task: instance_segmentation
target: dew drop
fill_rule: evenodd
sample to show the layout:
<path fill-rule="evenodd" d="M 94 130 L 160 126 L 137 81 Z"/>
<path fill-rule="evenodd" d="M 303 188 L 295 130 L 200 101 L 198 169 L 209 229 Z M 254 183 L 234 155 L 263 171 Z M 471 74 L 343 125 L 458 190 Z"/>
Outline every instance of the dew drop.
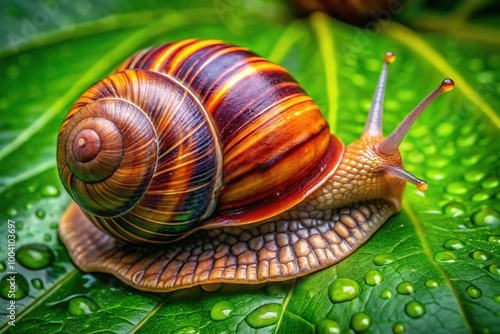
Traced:
<path fill-rule="evenodd" d="M 463 195 L 467 193 L 468 192 L 468 188 L 464 183 L 460 182 L 452 182 L 448 184 L 446 188 L 446 192 L 453 195 Z"/>
<path fill-rule="evenodd" d="M 205 284 L 201 285 L 201 288 L 206 291 L 209 292 L 213 292 L 218 290 L 222 287 L 222 283 L 213 283 L 209 284 Z"/>
<path fill-rule="evenodd" d="M 218 301 L 212 308 L 210 314 L 211 319 L 217 321 L 225 320 L 225 319 L 229 318 L 232 313 L 234 312 L 235 308 L 233 304 L 229 301 Z"/>
<path fill-rule="evenodd" d="M 447 166 L 450 162 L 449 159 L 446 158 L 441 156 L 435 156 L 430 159 L 426 159 L 427 163 L 426 165 L 429 167 L 438 168 L 443 168 Z"/>
<path fill-rule="evenodd" d="M 392 332 L 395 334 L 401 334 L 405 332 L 405 328 L 403 323 L 397 322 L 392 327 Z"/>
<path fill-rule="evenodd" d="M 373 259 L 373 263 L 380 266 L 384 266 L 393 262 L 397 260 L 396 257 L 391 254 L 387 253 L 381 253 L 376 255 L 375 255 Z"/>
<path fill-rule="evenodd" d="M 359 332 L 364 332 L 370 328 L 372 324 L 372 321 L 371 316 L 363 312 L 359 312 L 354 314 L 353 314 L 352 318 L 351 316 L 350 326 L 354 331 Z"/>
<path fill-rule="evenodd" d="M 7 211 L 7 216 L 11 218 L 12 218 L 18 215 L 18 213 L 17 209 L 13 208 L 9 208 Z"/>
<path fill-rule="evenodd" d="M 46 242 L 48 242 L 52 240 L 52 236 L 50 234 L 46 233 L 45 232 L 43 240 Z"/>
<path fill-rule="evenodd" d="M 421 164 L 425 159 L 426 158 L 424 154 L 418 151 L 415 150 L 405 156 L 408 157 L 408 161 L 411 163 L 416 164 Z"/>
<path fill-rule="evenodd" d="M 392 298 L 392 291 L 388 289 L 385 289 L 381 291 L 380 296 L 381 299 L 388 299 Z"/>
<path fill-rule="evenodd" d="M 171 334 L 200 334 L 200 329 L 192 326 L 184 326 L 173 331 Z"/>
<path fill-rule="evenodd" d="M 58 223 L 56 222 L 54 222 L 50 224 L 49 227 L 49 228 L 53 230 L 57 230 L 58 228 Z"/>
<path fill-rule="evenodd" d="M 460 202 L 452 201 L 454 202 L 450 202 L 443 206 L 443 212 L 446 216 L 451 217 L 460 217 L 464 215 L 465 213 L 465 206 Z"/>
<path fill-rule="evenodd" d="M 466 173 L 464 177 L 466 181 L 472 183 L 476 183 L 483 179 L 485 176 L 485 172 L 476 169 L 472 169 Z"/>
<path fill-rule="evenodd" d="M 276 303 L 272 303 L 270 304 L 266 304 L 260 306 L 245 317 L 245 321 L 246 321 L 248 325 L 255 329 L 262 328 L 273 325 L 277 323 L 280 317 L 282 310 L 281 305 Z"/>
<path fill-rule="evenodd" d="M 396 288 L 396 291 L 400 294 L 405 295 L 409 295 L 413 294 L 416 290 L 416 289 L 413 283 L 406 281 L 399 283 Z"/>
<path fill-rule="evenodd" d="M 4 261 L 0 261 L 0 272 L 4 272 L 6 269 L 6 263 Z"/>
<path fill-rule="evenodd" d="M 473 146 L 476 141 L 477 141 L 478 137 L 477 133 L 471 133 L 469 134 L 460 136 L 457 141 L 457 146 L 462 147 L 468 147 Z"/>
<path fill-rule="evenodd" d="M 42 290 L 43 288 L 43 284 L 42 280 L 38 278 L 35 278 L 31 280 L 31 283 L 34 288 L 38 290 Z"/>
<path fill-rule="evenodd" d="M 500 294 L 497 294 L 493 296 L 493 300 L 497 303 L 500 304 Z"/>
<path fill-rule="evenodd" d="M 69 302 L 68 311 L 72 316 L 80 316 L 89 315 L 97 311 L 99 308 L 95 301 L 87 297 L 81 296 L 72 298 Z"/>
<path fill-rule="evenodd" d="M 439 251 L 434 255 L 434 259 L 438 262 L 446 262 L 450 263 L 455 262 L 457 261 L 457 257 L 452 253 L 449 251 Z"/>
<path fill-rule="evenodd" d="M 337 334 L 341 333 L 339 324 L 336 322 L 330 319 L 322 319 L 316 326 L 316 334 Z"/>
<path fill-rule="evenodd" d="M 492 235 L 494 236 L 489 236 L 488 238 L 488 242 L 491 244 L 495 245 L 499 245 L 500 243 L 500 236 L 496 235 Z"/>
<path fill-rule="evenodd" d="M 428 279 L 425 283 L 425 285 L 426 287 L 431 289 L 436 288 L 440 286 L 440 283 L 437 281 L 433 279 Z"/>
<path fill-rule="evenodd" d="M 0 281 L 0 297 L 9 300 L 18 300 L 23 298 L 27 296 L 29 292 L 29 286 L 27 281 L 25 277 L 19 274 L 15 274 L 11 275 L 10 274 L 3 277 Z"/>
<path fill-rule="evenodd" d="M 466 288 L 466 291 L 470 298 L 475 299 L 480 298 L 482 295 L 482 291 L 477 287 L 473 285 L 471 285 Z"/>
<path fill-rule="evenodd" d="M 48 185 L 44 187 L 43 187 L 41 191 L 42 196 L 47 197 L 56 197 L 60 195 L 60 190 L 56 187 L 52 185 Z"/>
<path fill-rule="evenodd" d="M 365 281 L 368 285 L 373 286 L 380 284 L 384 279 L 383 275 L 382 274 L 379 270 L 374 269 L 370 269 L 365 276 Z"/>
<path fill-rule="evenodd" d="M 452 238 L 447 240 L 443 243 L 443 247 L 448 250 L 455 250 L 463 248 L 465 245 L 465 244 L 462 240 L 454 238 Z"/>
<path fill-rule="evenodd" d="M 40 244 L 29 244 L 23 246 L 19 248 L 16 254 L 16 258 L 20 264 L 29 269 L 35 270 L 40 269 L 46 268 L 47 266 L 51 265 L 54 259 L 54 255 L 50 248 L 44 245 Z"/>
<path fill-rule="evenodd" d="M 477 261 L 487 261 L 491 259 L 492 257 L 492 255 L 487 252 L 483 250 L 477 250 L 475 251 L 470 253 L 469 256 L 473 259 Z"/>
<path fill-rule="evenodd" d="M 334 303 L 349 301 L 357 297 L 360 291 L 360 287 L 359 287 L 358 283 L 351 279 L 347 278 L 338 278 L 329 286 L 328 293 L 330 300 Z"/>
<path fill-rule="evenodd" d="M 406 314 L 412 318 L 419 318 L 423 316 L 425 314 L 426 310 L 425 306 L 421 303 L 417 301 L 413 300 L 414 301 L 411 301 L 405 305 L 405 310 Z"/>
<path fill-rule="evenodd" d="M 479 152 L 478 154 L 464 155 L 462 156 L 461 160 L 461 164 L 466 167 L 469 166 L 473 166 L 477 165 L 479 161 L 483 158 L 481 154 Z"/>
<path fill-rule="evenodd" d="M 45 213 L 46 214 L 44 209 L 39 208 L 39 210 L 38 208 L 35 212 L 35 214 L 38 218 L 43 219 L 45 217 Z"/>
<path fill-rule="evenodd" d="M 491 189 L 495 188 L 499 186 L 500 182 L 499 178 L 495 176 L 491 176 L 489 177 L 488 177 L 481 182 L 481 186 L 485 189 Z"/>
<path fill-rule="evenodd" d="M 474 194 L 472 198 L 472 200 L 476 202 L 485 201 L 485 200 L 489 199 L 490 195 L 487 193 L 481 192 L 477 192 L 479 193 Z"/>
<path fill-rule="evenodd" d="M 437 136 L 447 138 L 454 132 L 454 125 L 451 123 L 444 122 L 444 123 L 439 124 L 436 129 L 435 132 Z"/>
<path fill-rule="evenodd" d="M 441 170 L 427 169 L 425 173 L 426 177 L 429 179 L 439 180 L 443 180 L 447 178 L 448 176 L 445 171 Z"/>
<path fill-rule="evenodd" d="M 483 227 L 484 226 L 494 226 L 500 224 L 500 212 L 490 207 L 485 207 L 473 213 L 471 217 L 471 220 L 475 225 Z"/>
<path fill-rule="evenodd" d="M 489 272 L 497 276 L 500 276 L 500 265 L 496 264 L 491 264 L 493 265 L 489 265 L 487 268 Z"/>

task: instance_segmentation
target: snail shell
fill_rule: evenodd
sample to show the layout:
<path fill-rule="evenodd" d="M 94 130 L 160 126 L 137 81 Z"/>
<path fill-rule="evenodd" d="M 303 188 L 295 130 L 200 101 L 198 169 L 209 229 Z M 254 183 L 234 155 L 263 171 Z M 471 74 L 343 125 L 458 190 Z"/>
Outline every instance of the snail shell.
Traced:
<path fill-rule="evenodd" d="M 90 87 L 72 107 L 62 124 L 58 139 L 57 161 L 62 183 L 74 201 L 62 217 L 59 232 L 74 262 L 83 270 L 109 272 L 138 289 L 157 291 L 169 291 L 195 285 L 221 282 L 254 283 L 292 278 L 329 266 L 351 253 L 399 208 L 406 180 L 423 189 L 426 184 L 402 169 L 402 161 L 397 147 L 422 108 L 413 112 L 415 116 L 386 139 L 381 134 L 382 93 L 377 94 L 362 137 L 346 148 L 330 131 L 317 106 L 285 69 L 258 56 L 244 48 L 210 40 L 185 40 L 144 50 L 131 57 L 113 74 Z M 383 92 L 388 64 L 394 60 L 393 54 L 387 54 L 377 91 Z M 443 82 L 431 98 L 453 85 Z"/>
<path fill-rule="evenodd" d="M 340 161 L 344 146 L 336 137 L 330 135 L 328 125 L 316 105 L 284 68 L 268 61 L 240 47 L 230 46 L 220 42 L 187 40 L 150 49 L 133 56 L 114 74 L 92 86 L 75 104 L 67 116 L 59 136 L 58 163 L 63 184 L 76 202 L 87 212 L 94 223 L 109 234 L 126 242 L 149 244 L 158 244 L 184 237 L 206 224 L 223 223 L 240 224 L 258 221 L 271 217 L 297 204 L 329 178 Z"/>

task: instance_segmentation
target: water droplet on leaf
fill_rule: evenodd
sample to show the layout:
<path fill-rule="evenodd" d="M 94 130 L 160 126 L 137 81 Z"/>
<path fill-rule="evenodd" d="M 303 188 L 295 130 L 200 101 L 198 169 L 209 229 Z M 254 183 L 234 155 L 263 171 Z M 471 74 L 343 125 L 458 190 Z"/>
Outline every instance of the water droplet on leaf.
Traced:
<path fill-rule="evenodd" d="M 499 245 L 500 243 L 500 236 L 496 235 L 492 235 L 494 236 L 489 236 L 488 238 L 488 242 L 491 244 L 495 245 Z"/>
<path fill-rule="evenodd" d="M 222 284 L 223 283 L 213 283 L 211 284 L 205 284 L 201 285 L 201 288 L 204 290 L 208 292 L 212 292 L 216 291 L 221 288 Z"/>
<path fill-rule="evenodd" d="M 348 278 L 338 278 L 329 286 L 328 293 L 330 300 L 334 303 L 349 301 L 357 297 L 360 291 L 360 288 L 357 282 Z"/>
<path fill-rule="evenodd" d="M 500 276 L 500 265 L 496 264 L 491 264 L 493 265 L 489 265 L 487 268 L 489 272 L 497 276 Z"/>
<path fill-rule="evenodd" d="M 425 286 L 428 288 L 436 288 L 440 286 L 440 283 L 437 281 L 433 279 L 429 279 L 425 282 Z"/>
<path fill-rule="evenodd" d="M 425 314 L 426 310 L 425 306 L 423 304 L 419 302 L 414 300 L 415 301 L 411 301 L 405 305 L 405 310 L 406 314 L 412 318 L 418 318 L 422 317 Z"/>
<path fill-rule="evenodd" d="M 474 194 L 472 198 L 472 200 L 476 202 L 485 201 L 485 200 L 489 199 L 490 195 L 487 193 L 481 192 L 477 192 L 479 193 Z"/>
<path fill-rule="evenodd" d="M 354 331 L 359 332 L 363 332 L 367 330 L 371 327 L 372 323 L 372 321 L 371 316 L 363 312 L 359 312 L 357 313 L 356 313 L 351 317 L 350 326 Z"/>
<path fill-rule="evenodd" d="M 171 332 L 171 334 L 200 334 L 200 330 L 198 328 L 191 326 L 184 326 Z"/>
<path fill-rule="evenodd" d="M 45 268 L 51 264 L 54 259 L 54 255 L 50 248 L 44 245 L 40 244 L 28 244 L 20 247 L 16 254 L 16 258 L 20 264 L 29 269 L 36 270 Z"/>
<path fill-rule="evenodd" d="M 48 186 L 43 187 L 41 191 L 42 196 L 47 197 L 56 197 L 60 195 L 60 193 L 59 189 L 54 186 L 50 185 L 46 185 Z"/>
<path fill-rule="evenodd" d="M 453 183 L 449 183 L 446 188 L 446 192 L 453 195 L 463 195 L 467 193 L 468 191 L 468 189 L 467 185 L 461 182 L 451 182 Z"/>
<path fill-rule="evenodd" d="M 475 251 L 470 253 L 469 256 L 473 259 L 477 261 L 487 261 L 491 259 L 492 257 L 492 255 L 483 250 L 477 250 Z"/>
<path fill-rule="evenodd" d="M 43 284 L 42 280 L 38 278 L 35 278 L 31 280 L 31 283 L 34 288 L 38 290 L 44 289 L 43 288 Z"/>
<path fill-rule="evenodd" d="M 230 317 L 230 315 L 234 312 L 235 308 L 233 304 L 229 301 L 218 301 L 212 308 L 210 314 L 211 319 L 217 321 L 224 320 Z"/>
<path fill-rule="evenodd" d="M 277 323 L 280 317 L 282 309 L 280 304 L 273 303 L 269 304 L 265 304 L 260 306 L 245 317 L 245 321 L 246 321 L 248 325 L 255 329 L 262 328 L 273 325 Z"/>
<path fill-rule="evenodd" d="M 454 238 L 446 240 L 443 244 L 443 247 L 446 249 L 451 250 L 455 250 L 463 248 L 465 245 L 465 244 L 462 240 Z"/>
<path fill-rule="evenodd" d="M 413 294 L 416 290 L 415 285 L 414 287 L 413 283 L 406 281 L 399 283 L 396 288 L 396 290 L 399 294 L 408 295 Z"/>
<path fill-rule="evenodd" d="M 446 262 L 450 263 L 455 262 L 457 261 L 457 257 L 452 253 L 449 251 L 439 251 L 434 255 L 434 259 L 438 262 Z"/>
<path fill-rule="evenodd" d="M 489 177 L 488 177 L 481 182 L 481 186 L 485 189 L 491 189 L 495 188 L 499 186 L 500 182 L 499 178 L 495 176 L 491 176 Z"/>
<path fill-rule="evenodd" d="M 500 212 L 490 207 L 485 207 L 473 213 L 471 217 L 471 220 L 475 225 L 483 227 L 484 226 L 494 226 L 500 224 Z"/>
<path fill-rule="evenodd" d="M 472 169 L 466 173 L 464 177 L 466 181 L 472 183 L 476 183 L 483 179 L 485 176 L 485 172 L 476 169 Z"/>
<path fill-rule="evenodd" d="M 381 291 L 380 296 L 381 299 L 388 299 L 392 298 L 392 291 L 388 289 L 385 289 Z"/>
<path fill-rule="evenodd" d="M 405 328 L 403 323 L 396 322 L 392 327 L 392 332 L 395 334 L 401 334 L 405 332 Z"/>
<path fill-rule="evenodd" d="M 340 334 L 340 327 L 337 322 L 334 321 L 330 319 L 322 319 L 316 326 L 316 334 Z"/>
<path fill-rule="evenodd" d="M 480 289 L 473 285 L 471 285 L 466 288 L 467 295 L 468 294 L 472 299 L 476 299 L 481 297 L 482 296 L 482 292 Z"/>
<path fill-rule="evenodd" d="M 7 211 L 7 216 L 11 218 L 13 218 L 18 215 L 18 213 L 17 209 L 13 208 L 9 208 Z"/>
<path fill-rule="evenodd" d="M 377 265 L 382 266 L 389 264 L 397 260 L 396 257 L 391 254 L 385 253 L 381 253 L 376 255 L 375 255 L 373 259 L 373 263 Z"/>
<path fill-rule="evenodd" d="M 89 315 L 97 311 L 99 308 L 95 301 L 87 297 L 81 296 L 72 298 L 69 302 L 68 311 L 72 316 L 80 316 Z"/>
<path fill-rule="evenodd" d="M 45 210 L 40 208 L 36 210 L 35 213 L 35 214 L 38 218 L 43 219 L 45 216 Z"/>
<path fill-rule="evenodd" d="M 1 297 L 7 300 L 19 300 L 27 296 L 29 292 L 29 286 L 27 281 L 25 277 L 20 274 L 10 274 L 3 277 L 0 281 L 0 297 Z"/>
<path fill-rule="evenodd" d="M 465 213 L 465 207 L 462 203 L 454 201 L 443 206 L 443 212 L 446 216 L 451 217 L 459 217 L 464 215 Z"/>
<path fill-rule="evenodd" d="M 380 284 L 384 279 L 384 278 L 382 274 L 379 270 L 374 269 L 370 269 L 365 276 L 365 282 L 369 285 L 374 286 Z"/>

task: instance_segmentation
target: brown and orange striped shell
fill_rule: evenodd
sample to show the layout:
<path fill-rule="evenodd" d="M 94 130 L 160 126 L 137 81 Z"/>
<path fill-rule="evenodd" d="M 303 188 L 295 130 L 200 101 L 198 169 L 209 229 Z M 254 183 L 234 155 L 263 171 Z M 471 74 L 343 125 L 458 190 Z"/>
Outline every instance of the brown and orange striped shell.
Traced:
<path fill-rule="evenodd" d="M 219 41 L 191 39 L 155 47 L 140 52 L 130 58 L 113 74 L 92 86 L 74 105 L 64 121 L 59 134 L 57 155 L 59 172 L 65 188 L 93 222 L 105 232 L 126 242 L 154 244 L 177 240 L 198 229 L 256 222 L 283 212 L 301 201 L 325 182 L 337 168 L 344 149 L 342 142 L 330 134 L 329 127 L 316 105 L 285 69 L 241 47 L 229 45 Z"/>

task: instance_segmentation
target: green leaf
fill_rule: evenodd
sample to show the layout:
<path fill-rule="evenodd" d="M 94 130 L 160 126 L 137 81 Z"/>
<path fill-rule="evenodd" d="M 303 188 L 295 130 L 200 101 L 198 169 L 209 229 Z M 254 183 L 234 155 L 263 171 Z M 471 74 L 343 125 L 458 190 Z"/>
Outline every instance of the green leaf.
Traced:
<path fill-rule="evenodd" d="M 367 331 L 377 333 L 397 332 L 403 326 L 406 333 L 500 332 L 500 144 L 498 136 L 500 126 L 499 43 L 488 36 L 498 36 L 499 27 L 492 19 L 478 24 L 470 7 L 458 5 L 454 12 L 423 12 L 421 27 L 433 26 L 434 34 L 418 32 L 419 24 L 411 21 L 412 30 L 398 23 L 379 23 L 379 30 L 369 31 L 349 26 L 317 13 L 306 19 L 294 19 L 285 2 L 257 1 L 244 2 L 218 0 L 206 3 L 144 1 L 134 2 L 122 0 L 106 4 L 95 1 L 26 3 L 7 1 L 0 16 L 0 249 L 0 294 L 9 292 L 8 280 L 15 271 L 18 296 L 25 290 L 26 296 L 15 301 L 15 327 L 8 325 L 10 298 L 0 298 L 1 332 L 18 333 L 122 332 L 159 333 L 193 329 L 202 333 L 308 333 L 337 323 L 342 332 L 352 332 L 361 311 L 372 319 Z M 215 38 L 246 46 L 286 67 L 318 103 L 336 134 L 347 144 L 360 136 L 381 65 L 383 52 L 393 50 L 399 59 L 391 66 L 385 104 L 384 129 L 388 134 L 410 110 L 447 75 L 455 80 L 456 88 L 438 99 L 418 121 L 401 149 L 408 170 L 428 180 L 429 190 L 423 193 L 408 185 L 403 210 L 384 225 L 367 243 L 344 261 L 314 274 L 288 281 L 249 286 L 225 285 L 211 293 L 198 287 L 165 294 L 145 293 L 126 286 L 110 275 L 82 272 L 74 267 L 56 233 L 59 219 L 69 201 L 57 177 L 55 154 L 57 131 L 69 107 L 89 85 L 107 75 L 131 54 L 147 46 L 190 37 Z M 360 294 L 352 300 L 333 304 L 328 295 L 329 286 L 339 277 L 355 281 L 360 286 Z M 8 239 L 14 228 L 17 259 L 11 262 Z M 436 23 L 438 19 L 459 22 L 454 31 Z M 222 321 L 221 309 L 235 309 Z M 374 273 L 384 278 L 377 284 L 373 278 Z M 467 31 L 464 40 L 457 31 Z"/>

